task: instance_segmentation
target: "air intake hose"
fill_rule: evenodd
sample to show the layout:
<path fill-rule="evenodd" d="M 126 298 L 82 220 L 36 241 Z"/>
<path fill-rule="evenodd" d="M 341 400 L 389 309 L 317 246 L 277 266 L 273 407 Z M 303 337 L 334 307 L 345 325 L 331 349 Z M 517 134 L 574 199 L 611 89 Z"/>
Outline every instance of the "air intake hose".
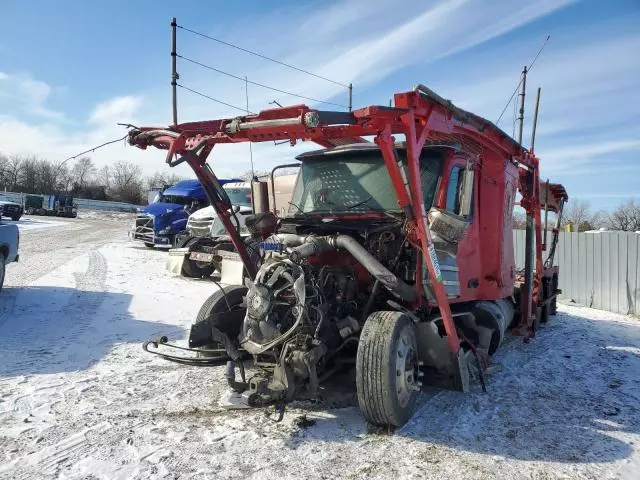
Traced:
<path fill-rule="evenodd" d="M 393 293 L 406 301 L 413 301 L 416 295 L 415 288 L 407 284 L 398 278 L 372 255 L 355 239 L 349 235 L 319 236 L 312 235 L 306 236 L 286 234 L 282 236 L 278 235 L 279 239 L 288 245 L 296 245 L 289 251 L 290 259 L 294 262 L 298 262 L 302 259 L 333 249 L 345 249 L 360 263 L 367 269 L 372 276 Z"/>

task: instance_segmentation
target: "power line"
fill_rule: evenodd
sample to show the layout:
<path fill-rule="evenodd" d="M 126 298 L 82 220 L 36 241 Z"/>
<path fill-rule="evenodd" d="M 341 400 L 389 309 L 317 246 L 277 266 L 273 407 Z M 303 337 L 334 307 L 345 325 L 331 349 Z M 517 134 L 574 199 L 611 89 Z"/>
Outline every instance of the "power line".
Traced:
<path fill-rule="evenodd" d="M 254 112 L 249 111 L 245 108 L 239 107 L 222 101 L 209 96 L 201 92 L 194 90 L 179 83 L 175 85 L 192 93 L 215 102 L 246 113 L 255 114 Z"/>
<path fill-rule="evenodd" d="M 67 161 L 75 159 L 87 153 L 93 152 L 96 150 L 108 145 L 121 141 L 125 140 L 129 134 L 117 139 L 109 141 L 97 146 L 67 158 L 60 163 L 57 168 L 59 170 Z"/>
<path fill-rule="evenodd" d="M 514 91 L 510 97 L 500 115 L 495 123 L 496 127 L 498 125 L 502 117 L 506 111 L 512 100 L 518 91 L 521 85 L 523 80 L 522 75 L 520 80 Z M 543 44 L 533 59 L 527 70 L 529 72 L 530 72 L 536 61 L 550 39 L 550 35 L 548 35 L 543 43 Z"/>
<path fill-rule="evenodd" d="M 325 101 L 283 90 L 270 86 L 246 79 L 246 77 L 241 77 L 205 64 L 177 53 L 176 56 L 186 61 L 199 66 L 221 74 L 244 82 L 250 84 L 288 95 L 308 100 L 319 103 L 336 106 L 342 108 L 349 108 L 345 105 Z"/>
<path fill-rule="evenodd" d="M 349 89 L 349 85 L 344 84 L 322 76 L 297 67 L 250 50 L 213 37 L 190 29 L 180 25 L 176 25 L 178 28 L 199 36 L 236 49 L 275 63 L 306 74 Z"/>

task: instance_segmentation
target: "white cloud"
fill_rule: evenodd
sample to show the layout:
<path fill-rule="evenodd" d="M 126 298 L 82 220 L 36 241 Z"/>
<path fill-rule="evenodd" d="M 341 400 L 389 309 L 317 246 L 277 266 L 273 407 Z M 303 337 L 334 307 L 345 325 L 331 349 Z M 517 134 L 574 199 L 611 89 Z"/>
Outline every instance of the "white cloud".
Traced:
<path fill-rule="evenodd" d="M 143 101 L 142 96 L 123 96 L 107 100 L 97 105 L 89 117 L 88 123 L 96 125 L 113 125 L 117 123 L 126 123 L 134 120 L 134 116 L 142 105 Z"/>
<path fill-rule="evenodd" d="M 632 139 L 630 140 L 624 140 L 605 142 L 584 143 L 567 145 L 562 147 L 540 152 L 545 161 L 550 163 L 559 162 L 563 162 L 578 159 L 585 161 L 613 153 L 624 152 L 640 151 L 640 139 Z"/>
<path fill-rule="evenodd" d="M 28 75 L 24 74 L 14 74 L 10 75 L 6 73 L 0 72 L 0 109 L 7 111 L 16 111 L 32 116 L 56 119 L 63 119 L 64 115 L 60 112 L 49 109 L 44 105 L 52 93 L 52 87 L 48 84 L 42 81 L 34 79 Z"/>

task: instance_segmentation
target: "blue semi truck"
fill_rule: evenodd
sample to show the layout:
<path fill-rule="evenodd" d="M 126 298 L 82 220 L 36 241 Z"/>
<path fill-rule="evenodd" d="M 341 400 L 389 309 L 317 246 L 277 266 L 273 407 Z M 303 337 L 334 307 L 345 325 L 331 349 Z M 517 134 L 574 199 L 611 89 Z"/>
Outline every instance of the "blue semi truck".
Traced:
<path fill-rule="evenodd" d="M 189 215 L 199 209 L 208 205 L 209 203 L 203 188 L 198 180 L 183 180 L 170 187 L 158 192 L 152 203 L 140 211 L 136 217 L 134 225 L 128 236 L 133 240 L 143 242 L 146 247 L 151 248 L 157 246 L 175 246 L 176 236 L 185 230 Z M 235 179 L 218 179 L 221 185 L 230 182 L 236 182 L 241 180 Z"/>

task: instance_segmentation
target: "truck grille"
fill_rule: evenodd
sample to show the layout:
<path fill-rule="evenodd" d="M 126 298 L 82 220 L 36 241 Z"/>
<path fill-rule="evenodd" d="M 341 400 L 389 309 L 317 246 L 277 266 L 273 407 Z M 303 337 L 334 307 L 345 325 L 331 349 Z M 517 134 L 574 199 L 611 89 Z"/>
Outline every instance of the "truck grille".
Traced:
<path fill-rule="evenodd" d="M 142 240 L 150 243 L 154 243 L 154 216 L 140 215 L 135 218 L 134 235 L 134 239 Z"/>
<path fill-rule="evenodd" d="M 0 207 L 0 211 L 6 216 L 13 216 L 19 214 L 21 210 L 21 207 L 17 205 L 3 205 L 1 206 Z"/>
<path fill-rule="evenodd" d="M 189 219 L 187 225 L 187 229 L 192 236 L 205 237 L 210 237 L 211 228 L 214 218 L 209 216 L 209 218 Z"/>

